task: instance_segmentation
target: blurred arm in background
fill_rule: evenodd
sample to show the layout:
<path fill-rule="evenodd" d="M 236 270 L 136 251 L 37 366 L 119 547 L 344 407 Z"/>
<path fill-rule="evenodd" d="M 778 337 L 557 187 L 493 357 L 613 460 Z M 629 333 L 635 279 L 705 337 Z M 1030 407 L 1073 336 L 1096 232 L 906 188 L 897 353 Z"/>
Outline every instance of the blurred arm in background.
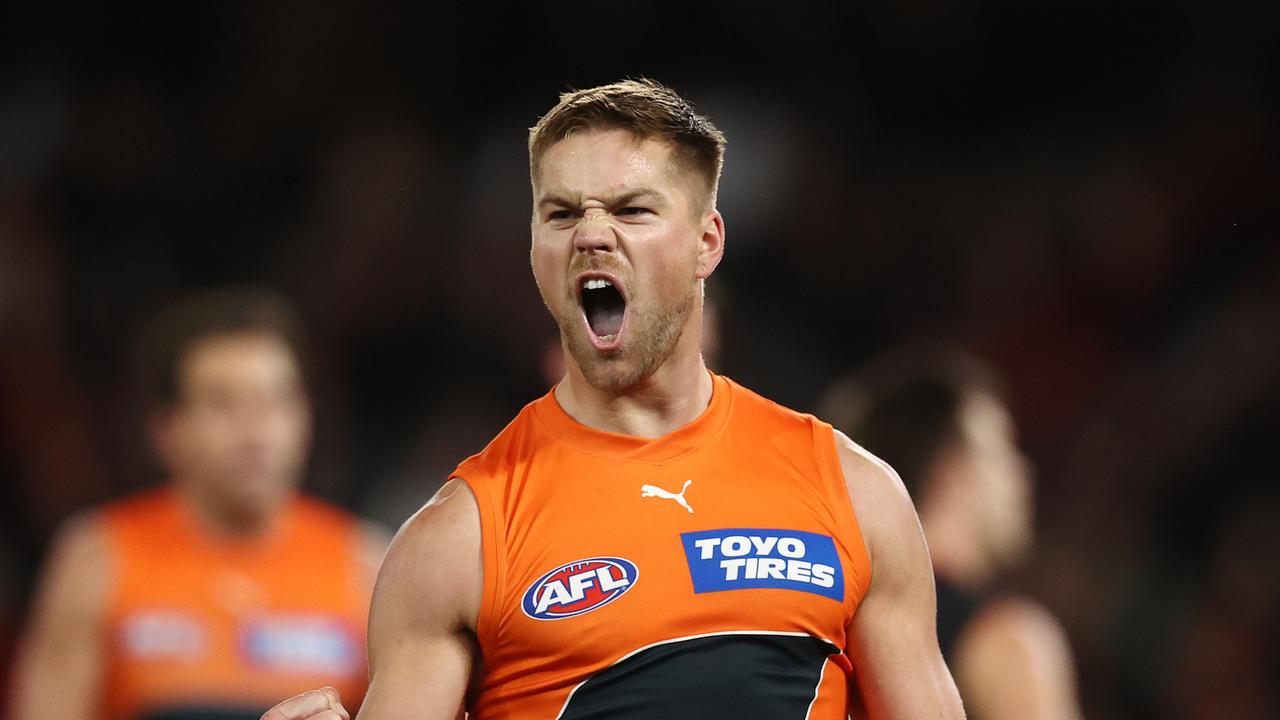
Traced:
<path fill-rule="evenodd" d="M 106 544 L 98 524 L 89 518 L 79 518 L 68 523 L 56 538 L 33 604 L 31 618 L 17 653 L 10 719 L 15 720 L 37 720 L 45 718 L 64 720 L 86 720 L 97 716 L 98 698 L 104 667 L 103 646 L 100 639 L 105 613 L 108 573 Z"/>

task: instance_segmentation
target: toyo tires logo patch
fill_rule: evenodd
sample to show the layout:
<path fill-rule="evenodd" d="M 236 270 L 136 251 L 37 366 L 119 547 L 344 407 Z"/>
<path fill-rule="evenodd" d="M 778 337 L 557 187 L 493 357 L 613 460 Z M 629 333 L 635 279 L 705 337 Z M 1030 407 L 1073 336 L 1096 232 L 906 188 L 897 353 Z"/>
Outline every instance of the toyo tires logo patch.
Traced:
<path fill-rule="evenodd" d="M 522 609 L 527 616 L 539 620 L 555 620 L 577 616 L 597 609 L 615 600 L 634 586 L 639 574 L 637 566 L 631 561 L 616 557 L 596 557 L 576 561 L 558 567 L 545 574 L 530 586 L 523 596 Z"/>

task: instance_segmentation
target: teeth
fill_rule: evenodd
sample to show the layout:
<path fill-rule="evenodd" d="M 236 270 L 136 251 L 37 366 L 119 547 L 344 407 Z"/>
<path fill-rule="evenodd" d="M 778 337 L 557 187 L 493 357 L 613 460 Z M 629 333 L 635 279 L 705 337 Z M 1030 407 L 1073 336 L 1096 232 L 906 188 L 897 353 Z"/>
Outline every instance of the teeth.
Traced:
<path fill-rule="evenodd" d="M 606 287 L 611 287 L 612 285 L 608 280 L 597 278 L 593 278 L 585 281 L 583 288 L 590 290 L 595 290 L 602 289 Z"/>

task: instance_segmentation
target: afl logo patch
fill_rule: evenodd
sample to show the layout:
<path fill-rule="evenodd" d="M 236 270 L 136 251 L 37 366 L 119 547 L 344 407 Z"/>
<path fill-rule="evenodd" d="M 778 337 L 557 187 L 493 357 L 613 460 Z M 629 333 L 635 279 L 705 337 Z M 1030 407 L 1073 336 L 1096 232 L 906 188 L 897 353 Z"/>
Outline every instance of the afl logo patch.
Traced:
<path fill-rule="evenodd" d="M 560 566 L 547 573 L 530 586 L 523 596 L 522 611 L 531 618 L 539 620 L 555 620 L 577 616 L 597 609 L 615 600 L 634 586 L 639 574 L 637 566 L 629 560 L 615 557 L 597 557 L 577 561 Z"/>

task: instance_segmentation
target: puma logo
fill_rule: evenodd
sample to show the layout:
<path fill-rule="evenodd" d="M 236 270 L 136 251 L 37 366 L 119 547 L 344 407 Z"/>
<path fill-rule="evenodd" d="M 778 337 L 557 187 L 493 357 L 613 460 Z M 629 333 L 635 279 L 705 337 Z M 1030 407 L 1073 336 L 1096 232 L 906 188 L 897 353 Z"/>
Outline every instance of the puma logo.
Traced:
<path fill-rule="evenodd" d="M 694 512 L 692 508 L 685 499 L 684 495 L 688 488 L 692 484 L 692 479 L 685 481 L 681 490 L 678 494 L 670 492 L 656 486 L 647 484 L 642 485 L 642 492 L 641 497 L 656 497 L 673 500 L 686 509 L 690 513 Z"/>

